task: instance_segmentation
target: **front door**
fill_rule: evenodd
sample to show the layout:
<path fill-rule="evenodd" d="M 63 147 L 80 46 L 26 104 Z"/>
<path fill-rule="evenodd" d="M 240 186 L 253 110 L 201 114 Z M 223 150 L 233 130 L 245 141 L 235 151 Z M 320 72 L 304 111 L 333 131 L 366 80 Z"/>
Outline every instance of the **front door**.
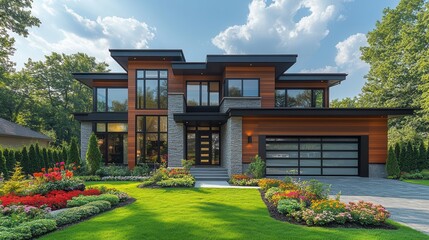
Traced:
<path fill-rule="evenodd" d="M 212 159 L 211 152 L 212 143 L 211 132 L 209 131 L 198 131 L 196 135 L 197 139 L 196 144 L 196 164 L 199 165 L 211 165 L 212 163 Z"/>

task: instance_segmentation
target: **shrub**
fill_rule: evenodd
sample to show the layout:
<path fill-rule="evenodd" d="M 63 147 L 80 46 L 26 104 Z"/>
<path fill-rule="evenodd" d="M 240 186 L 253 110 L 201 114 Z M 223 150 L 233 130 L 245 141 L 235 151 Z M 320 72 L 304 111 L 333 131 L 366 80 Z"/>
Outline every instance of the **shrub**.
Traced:
<path fill-rule="evenodd" d="M 145 180 L 137 187 L 142 188 L 153 185 L 157 182 L 156 181 L 152 179 L 149 179 Z"/>
<path fill-rule="evenodd" d="M 190 176 L 190 171 L 183 168 L 170 168 L 172 169 L 168 169 L 168 177 L 171 178 L 181 178 L 185 177 Z"/>
<path fill-rule="evenodd" d="M 71 140 L 70 146 L 68 150 L 69 150 L 67 154 L 67 160 L 65 163 L 68 165 L 74 163 L 80 165 L 81 161 L 79 153 L 78 141 L 76 137 L 73 137 Z M 89 150 L 90 149 L 88 145 L 88 152 Z M 90 136 L 90 140 L 91 142 L 91 138 Z M 98 145 L 97 148 L 98 150 Z M 91 135 L 92 137 L 92 134 Z"/>
<path fill-rule="evenodd" d="M 149 177 L 139 176 L 106 176 L 101 178 L 102 181 L 141 181 L 148 178 Z"/>
<path fill-rule="evenodd" d="M 424 179 L 425 177 L 421 172 L 417 172 L 415 173 L 404 173 L 401 175 L 401 179 Z"/>
<path fill-rule="evenodd" d="M 183 168 L 189 171 L 191 167 L 195 164 L 195 161 L 194 160 L 190 160 L 182 159 L 181 162 Z"/>
<path fill-rule="evenodd" d="M 8 171 L 8 176 L 9 178 L 11 174 L 10 172 L 13 171 L 16 161 L 15 162 L 15 157 L 14 150 L 10 149 L 5 149 L 3 153 L 6 160 L 6 167 L 9 172 Z"/>
<path fill-rule="evenodd" d="M 185 177 L 183 178 L 172 178 L 164 180 L 157 182 L 157 186 L 158 185 L 162 187 L 193 187 L 195 183 L 195 181 L 193 177 Z"/>
<path fill-rule="evenodd" d="M 322 183 L 322 182 L 313 179 L 309 181 L 307 181 L 302 183 L 304 189 L 303 190 L 311 194 L 306 194 L 307 197 L 310 197 L 310 195 L 314 195 L 314 198 L 317 199 L 328 199 L 331 188 L 331 185 Z"/>
<path fill-rule="evenodd" d="M 341 213 L 346 211 L 346 204 L 343 203 L 338 200 L 335 200 L 331 199 L 329 200 L 323 200 L 313 201 L 310 207 L 313 211 L 317 213 L 321 213 L 324 211 L 329 211 L 336 215 L 337 214 Z"/>
<path fill-rule="evenodd" d="M 4 179 L 5 178 L 8 176 L 8 171 L 6 165 L 6 160 L 0 148 L 0 175 L 2 175 Z"/>
<path fill-rule="evenodd" d="M 97 175 L 102 177 L 107 176 L 111 176 L 115 177 L 120 176 L 130 176 L 131 174 L 130 170 L 126 167 L 124 166 L 120 166 L 111 165 L 103 167 L 102 167 L 98 169 L 95 173 Z"/>
<path fill-rule="evenodd" d="M 52 231 L 56 229 L 57 227 L 56 221 L 51 219 L 37 219 L 39 220 L 35 220 L 21 224 L 19 227 L 22 228 L 28 227 L 30 230 L 32 238 L 37 237 Z"/>
<path fill-rule="evenodd" d="M 30 162 L 28 153 L 27 149 L 28 148 L 24 146 L 22 150 L 22 159 L 21 164 L 23 168 L 24 173 L 27 175 L 33 173 L 31 172 L 30 171 Z"/>
<path fill-rule="evenodd" d="M 64 145 L 62 148 L 61 152 L 59 157 L 60 157 L 59 161 L 56 162 L 59 162 L 60 160 L 67 163 L 69 162 L 68 159 L 68 154 L 67 147 Z"/>
<path fill-rule="evenodd" d="M 272 198 L 274 194 L 278 193 L 283 192 L 283 190 L 277 187 L 271 187 L 273 188 L 269 188 L 265 193 L 264 197 L 270 202 L 272 202 Z"/>
<path fill-rule="evenodd" d="M 259 180 L 260 179 L 244 179 L 240 180 L 232 179 L 232 177 L 229 181 L 230 184 L 240 186 L 258 186 Z"/>
<path fill-rule="evenodd" d="M 31 238 L 30 230 L 28 228 L 26 234 L 21 233 L 14 231 L 16 232 L 9 232 L 13 230 L 14 229 L 7 229 L 10 231 L 0 231 L 0 240 L 18 240 L 27 239 Z"/>
<path fill-rule="evenodd" d="M 250 177 L 244 174 L 234 174 L 231 176 L 231 180 L 246 180 L 250 179 Z"/>
<path fill-rule="evenodd" d="M 276 193 L 275 192 L 271 198 L 271 202 L 275 205 L 277 205 L 280 200 L 285 199 L 294 199 L 300 201 L 306 201 L 308 200 L 300 191 L 296 190 L 287 190 L 285 191 Z"/>
<path fill-rule="evenodd" d="M 90 202 L 85 205 L 86 206 L 94 206 L 98 208 L 99 208 L 100 212 L 103 212 L 109 210 L 111 207 L 111 203 L 107 201 L 103 200 L 97 200 L 99 201 Z"/>
<path fill-rule="evenodd" d="M 40 169 L 37 164 L 38 159 L 36 149 L 34 145 L 32 144 L 29 149 L 29 174 L 31 174 L 39 170 Z"/>
<path fill-rule="evenodd" d="M 317 213 L 310 209 L 305 209 L 307 210 L 302 211 L 302 220 L 308 225 L 317 225 L 321 226 L 326 225 L 335 221 L 335 218 L 333 213 L 329 211 L 324 211 L 320 213 Z"/>
<path fill-rule="evenodd" d="M 78 176 L 74 178 L 80 180 L 85 181 L 101 181 L 101 177 L 96 175 L 90 175 L 88 176 Z"/>
<path fill-rule="evenodd" d="M 150 169 L 148 165 L 146 164 L 143 164 L 135 166 L 133 170 L 131 171 L 131 175 L 134 176 L 148 176 L 150 173 Z"/>
<path fill-rule="evenodd" d="M 390 216 L 390 214 L 382 205 L 374 204 L 370 202 L 359 201 L 358 203 L 350 202 L 348 205 L 348 209 L 351 215 L 351 217 L 354 221 L 363 225 L 378 225 L 385 222 Z"/>
<path fill-rule="evenodd" d="M 120 203 L 121 202 L 125 201 L 129 199 L 129 197 L 127 193 L 119 191 L 119 190 L 112 188 L 103 188 L 103 189 L 102 193 L 105 194 L 109 194 L 116 195 L 119 199 Z"/>
<path fill-rule="evenodd" d="M 87 164 L 86 164 L 89 174 L 94 175 L 95 173 L 100 167 L 102 159 L 102 155 L 100 151 L 97 143 L 97 139 L 94 133 L 91 133 L 91 134 L 88 145 L 88 149 L 86 155 L 86 160 Z M 71 163 L 76 160 L 74 158 L 77 156 L 71 156 L 72 152 L 74 155 L 76 151 L 77 150 L 78 153 L 77 146 L 77 145 L 74 138 L 72 141 L 70 148 L 76 149 L 76 150 L 70 150 L 70 155 L 68 155 L 68 163 Z M 69 158 L 73 157 L 73 159 Z"/>
<path fill-rule="evenodd" d="M 390 147 L 388 153 L 388 158 L 386 164 L 386 169 L 387 175 L 395 179 L 399 177 L 400 175 L 400 171 L 398 161 L 395 155 L 395 154 L 394 150 Z"/>
<path fill-rule="evenodd" d="M 25 189 L 26 187 L 23 183 L 25 177 L 22 172 L 22 167 L 21 167 L 19 162 L 18 162 L 15 167 L 12 175 L 9 180 L 4 183 L 2 190 L 3 194 L 8 194 L 12 193 L 14 194 L 18 194 L 22 193 Z"/>
<path fill-rule="evenodd" d="M 254 156 L 256 157 L 251 158 L 251 163 L 249 164 L 249 168 L 247 169 L 247 173 L 251 174 L 253 177 L 259 179 L 265 176 L 265 163 L 259 155 Z"/>
<path fill-rule="evenodd" d="M 279 201 L 277 207 L 278 212 L 282 214 L 289 215 L 296 211 L 300 210 L 301 208 L 301 203 L 294 199 L 283 199 Z"/>
<path fill-rule="evenodd" d="M 160 182 L 159 181 L 168 179 L 170 177 L 168 176 L 169 172 L 168 169 L 164 167 L 161 167 L 156 170 L 155 171 L 153 174 L 151 178 L 156 182 Z"/>
<path fill-rule="evenodd" d="M 112 205 L 116 205 L 119 203 L 119 199 L 116 195 L 110 194 L 100 194 L 102 195 L 94 196 L 82 196 L 74 197 L 70 200 L 67 201 L 67 206 L 68 208 L 75 207 L 83 206 L 84 205 L 91 202 L 103 200 L 103 201 L 107 201 Z"/>
<path fill-rule="evenodd" d="M 269 189 L 270 188 L 275 187 L 279 187 L 285 185 L 285 183 L 283 181 L 275 179 L 260 179 L 258 183 L 259 187 L 263 190 L 265 191 Z"/>
<path fill-rule="evenodd" d="M 68 224 L 80 221 L 82 219 L 87 218 L 94 215 L 99 213 L 100 211 L 99 207 L 93 206 L 89 206 L 85 205 L 85 206 L 78 207 L 67 209 L 59 213 L 54 217 L 56 221 L 58 226 L 62 226 Z"/>

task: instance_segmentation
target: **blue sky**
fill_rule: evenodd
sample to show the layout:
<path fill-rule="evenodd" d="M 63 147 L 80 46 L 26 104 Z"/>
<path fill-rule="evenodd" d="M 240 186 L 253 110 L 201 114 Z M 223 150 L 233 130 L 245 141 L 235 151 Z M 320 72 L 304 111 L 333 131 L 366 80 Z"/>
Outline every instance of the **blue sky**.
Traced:
<path fill-rule="evenodd" d="M 16 37 L 16 53 L 13 58 L 19 70 L 29 58 L 40 60 L 52 51 L 68 53 L 83 52 L 109 64 L 112 71 L 123 71 L 109 56 L 108 48 L 146 48 L 163 49 L 168 48 L 183 49 L 187 61 L 205 61 L 206 54 L 244 53 L 290 53 L 299 55 L 296 63 L 288 72 L 344 72 L 349 74 L 347 81 L 331 89 L 331 98 L 342 98 L 359 94 L 369 67 L 359 59 L 360 54 L 359 47 L 367 45 L 365 34 L 373 29 L 377 20 L 381 20 L 383 8 L 395 7 L 400 0 L 279 0 L 265 1 L 261 0 L 245 1 L 218 0 L 214 1 L 188 0 L 169 1 L 165 0 L 149 0 L 145 1 L 127 0 L 35 0 L 32 11 L 42 22 L 40 27 L 31 29 L 28 38 Z"/>

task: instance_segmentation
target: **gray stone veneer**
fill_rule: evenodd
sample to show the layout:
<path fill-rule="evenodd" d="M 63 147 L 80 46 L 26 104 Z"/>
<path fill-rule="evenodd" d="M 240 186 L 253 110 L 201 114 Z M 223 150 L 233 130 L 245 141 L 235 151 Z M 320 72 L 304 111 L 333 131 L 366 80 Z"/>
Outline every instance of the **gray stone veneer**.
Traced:
<path fill-rule="evenodd" d="M 221 129 L 222 140 L 221 147 L 222 156 L 221 160 L 222 162 L 222 166 L 226 168 L 230 176 L 233 174 L 238 174 L 242 173 L 242 117 L 232 117 L 228 119 L 227 123 L 224 124 Z"/>
<path fill-rule="evenodd" d="M 369 164 L 369 177 L 372 178 L 386 178 L 387 176 L 387 174 L 385 168 L 385 164 Z"/>
<path fill-rule="evenodd" d="M 185 105 L 184 98 L 183 94 L 179 93 L 170 93 L 168 96 L 168 167 L 181 167 L 181 161 L 184 157 L 185 146 L 184 145 L 185 141 L 184 140 L 184 127 L 183 123 L 175 123 L 173 113 L 183 113 L 185 110 Z"/>
<path fill-rule="evenodd" d="M 81 152 L 81 156 L 82 162 L 85 162 L 89 139 L 92 132 L 92 123 L 90 122 L 81 122 L 81 130 L 80 134 L 81 138 L 80 140 Z"/>
<path fill-rule="evenodd" d="M 220 112 L 225 112 L 230 108 L 260 108 L 261 106 L 261 98 L 259 97 L 224 97 L 221 103 L 220 108 Z"/>

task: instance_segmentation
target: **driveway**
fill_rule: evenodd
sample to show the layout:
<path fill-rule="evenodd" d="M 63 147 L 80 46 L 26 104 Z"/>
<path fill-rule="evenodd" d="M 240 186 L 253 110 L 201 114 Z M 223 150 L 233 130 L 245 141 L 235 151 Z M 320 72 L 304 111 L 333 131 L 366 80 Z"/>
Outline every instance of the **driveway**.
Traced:
<path fill-rule="evenodd" d="M 425 233 L 429 235 L 429 186 L 418 185 L 394 180 L 371 178 L 349 177 L 316 177 L 316 179 L 332 185 L 331 194 L 334 195 L 341 190 L 341 200 L 345 202 L 362 200 L 369 201 L 383 205 L 391 212 L 391 219 Z"/>

